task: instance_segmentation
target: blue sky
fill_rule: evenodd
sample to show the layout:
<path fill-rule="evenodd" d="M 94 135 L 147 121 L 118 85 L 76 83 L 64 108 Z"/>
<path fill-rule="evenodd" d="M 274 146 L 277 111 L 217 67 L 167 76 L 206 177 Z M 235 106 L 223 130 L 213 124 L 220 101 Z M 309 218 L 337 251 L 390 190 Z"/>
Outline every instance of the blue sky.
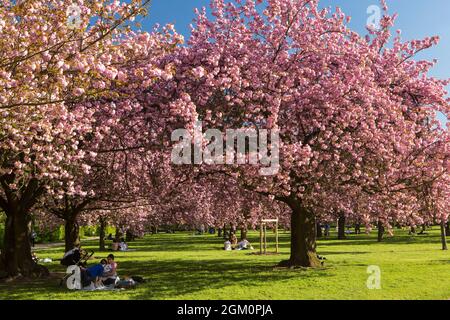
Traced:
<path fill-rule="evenodd" d="M 430 59 L 436 58 L 439 62 L 437 66 L 431 71 L 431 75 L 443 79 L 450 78 L 450 0 L 388 0 L 389 12 L 399 14 L 395 28 L 402 30 L 402 37 L 406 40 L 426 37 L 427 36 L 440 35 L 441 41 L 439 45 L 418 56 L 419 58 Z M 189 27 L 194 17 L 194 8 L 209 7 L 209 0 L 153 0 L 150 10 L 150 15 L 143 21 L 143 29 L 150 30 L 157 23 L 161 24 L 172 23 L 174 24 L 178 32 L 184 35 L 186 39 L 189 37 Z M 378 0 L 322 0 L 320 6 L 325 7 L 331 6 L 333 8 L 338 6 L 342 8 L 344 12 L 352 17 L 350 27 L 361 34 L 365 34 L 365 26 L 369 17 L 367 13 L 367 8 L 372 5 L 379 5 Z"/>

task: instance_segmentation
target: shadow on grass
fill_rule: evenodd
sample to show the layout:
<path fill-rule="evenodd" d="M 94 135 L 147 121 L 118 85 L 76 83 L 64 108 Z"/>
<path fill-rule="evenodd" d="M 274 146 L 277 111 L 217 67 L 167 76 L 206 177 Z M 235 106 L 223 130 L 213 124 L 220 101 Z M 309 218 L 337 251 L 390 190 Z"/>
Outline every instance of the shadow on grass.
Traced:
<path fill-rule="evenodd" d="M 132 293 L 133 299 L 168 299 L 176 296 L 192 294 L 207 289 L 219 290 L 231 286 L 237 286 L 243 288 L 272 282 L 283 281 L 299 277 L 310 278 L 331 276 L 326 269 L 306 270 L 278 270 L 274 271 L 274 266 L 254 261 L 250 263 L 240 260 L 222 260 L 218 259 L 197 261 L 198 260 L 184 260 L 164 261 L 157 261 L 141 263 L 123 263 L 123 266 L 130 272 L 135 272 L 139 275 L 144 269 L 149 274 L 147 283 L 141 286 L 139 291 Z M 229 297 L 235 299 L 245 298 L 246 297 Z M 203 298 L 208 299 L 207 295 Z"/>
<path fill-rule="evenodd" d="M 331 238 L 329 239 L 319 239 L 318 245 L 330 246 L 355 245 L 370 245 L 401 244 L 409 244 L 413 243 L 418 244 L 425 244 L 440 243 L 440 236 L 436 235 L 421 236 L 417 236 L 401 235 L 402 236 L 386 237 L 380 242 L 376 241 L 378 240 L 372 236 L 355 236 L 349 237 L 345 240 L 339 240 Z"/>
<path fill-rule="evenodd" d="M 242 288 L 301 277 L 305 279 L 331 276 L 326 268 L 310 270 L 274 270 L 274 266 L 267 263 L 267 261 L 261 262 L 238 259 L 232 260 L 217 259 L 211 260 L 200 260 L 178 259 L 180 260 L 124 261 L 120 263 L 120 273 L 121 277 L 138 275 L 143 277 L 148 281 L 138 286 L 136 290 L 125 291 L 126 295 L 133 299 L 170 299 L 176 296 L 194 294 L 199 291 L 208 289 L 219 290 L 231 286 L 238 286 Z M 70 292 L 64 287 L 60 287 L 59 282 L 62 276 L 43 280 L 41 279 L 30 282 L 0 283 L 0 292 L 4 292 L 4 296 L 11 299 L 30 299 L 50 297 L 61 294 L 63 298 L 65 294 Z M 67 298 L 92 299 L 105 298 L 105 292 L 100 291 L 96 292 L 76 292 Z M 240 299 L 246 297 L 229 297 L 235 299 Z M 203 299 L 209 299 L 206 295 Z"/>
<path fill-rule="evenodd" d="M 306 285 L 322 278 L 332 282 L 334 277 L 339 277 L 339 273 L 328 269 L 302 270 L 273 270 L 274 265 L 285 258 L 290 246 L 288 233 L 280 235 L 280 249 L 283 254 L 279 257 L 253 258 L 247 254 L 225 255 L 221 249 L 224 241 L 221 237 L 211 235 L 195 236 L 185 233 L 171 235 L 161 234 L 147 237 L 129 243 L 131 249 L 138 249 L 133 252 L 116 252 L 120 277 L 140 275 L 147 279 L 147 283 L 141 285 L 135 290 L 120 292 L 70 292 L 65 288 L 59 287 L 59 279 L 39 280 L 27 283 L 18 283 L 0 284 L 0 299 L 106 299 L 113 298 L 152 299 L 173 299 L 186 296 L 198 296 L 200 292 L 203 299 L 207 299 L 212 290 L 216 292 L 211 298 L 216 298 L 231 292 L 239 296 L 229 296 L 230 300 L 244 298 L 247 288 L 257 287 L 268 288 L 268 285 L 288 282 L 295 283 L 295 278 L 301 279 Z M 330 265 L 332 269 L 344 267 L 355 268 L 362 268 L 367 266 L 360 257 L 374 252 L 370 249 L 361 245 L 372 245 L 378 249 L 376 238 L 373 234 L 369 236 L 364 235 L 350 235 L 347 240 L 338 240 L 334 237 L 318 240 L 318 253 L 325 257 L 339 255 L 339 258 L 326 260 L 325 266 Z M 419 244 L 440 243 L 439 234 L 435 232 L 427 236 L 410 236 L 406 233 L 400 233 L 394 238 L 387 238 L 378 245 L 386 245 L 386 250 L 377 250 L 385 252 L 395 252 L 387 245 L 398 244 Z M 62 256 L 64 247 L 37 250 L 39 257 L 45 258 L 45 256 L 58 257 Z M 102 257 L 110 252 L 97 252 L 98 241 L 88 240 L 83 242 L 83 247 L 97 251 L 94 257 Z M 259 246 L 258 233 L 251 233 L 249 240 L 257 250 Z M 51 271 L 66 271 L 64 267 L 55 262 L 49 266 Z M 358 255 L 358 261 L 352 261 L 351 257 L 341 261 L 346 255 Z M 269 242 L 274 249 L 274 238 L 270 234 Z M 442 260 L 442 264 L 449 264 L 450 260 Z M 398 252 L 401 248 L 393 248 Z M 419 250 L 426 250 L 419 246 Z"/>
<path fill-rule="evenodd" d="M 68 291 L 66 287 L 60 286 L 60 282 L 64 275 L 63 271 L 56 273 L 52 273 L 51 277 L 44 279 L 23 280 L 11 282 L 7 283 L 3 282 L 0 283 L 0 291 L 2 294 L 2 299 L 11 299 L 32 300 L 42 297 L 50 293 L 63 293 Z"/>
<path fill-rule="evenodd" d="M 328 251 L 320 251 L 319 249 L 319 255 L 324 256 L 325 256 L 326 259 L 326 256 L 331 255 L 361 255 L 370 254 L 373 252 L 359 251 L 338 251 L 334 252 Z"/>

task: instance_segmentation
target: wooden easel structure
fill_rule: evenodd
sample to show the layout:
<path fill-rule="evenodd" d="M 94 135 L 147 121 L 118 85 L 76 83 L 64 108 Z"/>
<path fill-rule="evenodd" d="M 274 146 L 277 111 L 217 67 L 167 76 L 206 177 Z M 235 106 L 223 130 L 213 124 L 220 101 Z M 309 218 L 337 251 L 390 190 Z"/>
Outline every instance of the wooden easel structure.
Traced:
<path fill-rule="evenodd" d="M 278 255 L 279 251 L 279 239 L 278 228 L 279 220 L 278 218 L 276 219 L 265 219 L 261 220 L 260 229 L 260 254 L 263 255 L 267 254 L 267 224 L 274 223 L 275 223 L 276 246 L 276 252 Z"/>

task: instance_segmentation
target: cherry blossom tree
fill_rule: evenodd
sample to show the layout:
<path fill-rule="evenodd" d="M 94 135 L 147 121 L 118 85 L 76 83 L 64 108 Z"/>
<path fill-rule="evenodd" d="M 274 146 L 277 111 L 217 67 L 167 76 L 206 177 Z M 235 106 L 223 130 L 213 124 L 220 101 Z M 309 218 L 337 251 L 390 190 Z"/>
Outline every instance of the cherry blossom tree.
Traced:
<path fill-rule="evenodd" d="M 170 77 L 171 70 L 161 70 L 154 66 L 152 57 L 173 49 L 182 39 L 178 36 L 171 37 L 166 33 L 151 35 L 147 33 L 137 34 L 131 30 L 130 21 L 144 12 L 148 1 L 109 2 L 105 1 L 5 1 L 0 1 L 0 108 L 2 115 L 0 122 L 0 152 L 1 156 L 0 173 L 0 206 L 7 215 L 5 238 L 0 266 L 9 276 L 30 275 L 37 269 L 31 258 L 30 246 L 28 240 L 28 228 L 31 208 L 46 194 L 61 198 L 66 189 L 72 194 L 87 192 L 74 184 L 74 176 L 81 171 L 88 173 L 91 154 L 87 153 L 83 145 L 90 142 L 93 135 L 102 135 L 101 131 L 95 131 L 95 109 L 92 101 L 119 99 L 136 88 L 148 85 L 159 77 Z M 75 25 L 68 17 L 68 7 L 76 5 L 81 14 Z M 128 108 L 134 105 L 130 98 Z"/>
<path fill-rule="evenodd" d="M 255 129 L 280 130 L 280 162 L 278 172 L 272 176 L 260 176 L 258 166 L 214 166 L 213 170 L 233 172 L 239 179 L 242 187 L 285 203 L 291 210 L 291 257 L 280 265 L 311 267 L 321 266 L 316 251 L 316 219 L 322 215 L 355 215 L 370 221 L 377 218 L 387 222 L 393 217 L 404 217 L 418 208 L 421 199 L 413 196 L 412 190 L 417 190 L 433 176 L 438 176 L 448 169 L 448 133 L 436 119 L 437 111 L 449 115 L 449 101 L 446 97 L 445 87 L 449 82 L 427 76 L 427 72 L 436 62 L 414 60 L 415 55 L 437 43 L 438 37 L 402 42 L 400 32 L 393 38 L 390 31 L 396 18 L 385 13 L 382 19 L 380 30 L 369 29 L 366 38 L 347 28 L 348 17 L 339 9 L 332 13 L 327 9 L 319 10 L 317 0 L 307 1 L 269 0 L 266 5 L 259 1 L 232 1 L 212 0 L 211 5 L 213 18 L 208 18 L 206 10 L 198 11 L 195 25 L 187 47 L 180 50 L 174 61 L 177 72 L 174 78 L 181 97 L 195 105 L 199 120 L 203 121 L 205 129 L 214 128 L 223 130 L 251 125 Z M 366 210 L 355 211 L 357 198 Z M 428 216 L 429 211 L 414 214 Z M 207 171 L 212 167 L 205 165 Z"/>

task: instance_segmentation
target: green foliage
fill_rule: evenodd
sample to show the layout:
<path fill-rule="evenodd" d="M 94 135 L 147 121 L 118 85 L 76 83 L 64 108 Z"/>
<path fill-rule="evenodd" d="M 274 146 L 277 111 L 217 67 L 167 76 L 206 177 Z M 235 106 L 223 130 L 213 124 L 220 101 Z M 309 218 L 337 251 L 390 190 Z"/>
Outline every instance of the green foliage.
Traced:
<path fill-rule="evenodd" d="M 84 226 L 80 228 L 80 236 L 82 239 L 84 238 L 100 236 L 100 227 L 98 226 Z M 113 234 L 113 236 L 115 232 L 115 228 L 113 227 L 108 226 L 105 230 L 105 234 L 107 237 L 109 233 Z"/>
<path fill-rule="evenodd" d="M 106 229 L 105 234 L 107 237 L 110 233 L 111 234 L 114 236 L 116 232 L 116 228 L 112 226 L 108 226 Z"/>
<path fill-rule="evenodd" d="M 37 243 L 43 244 L 53 242 L 59 242 L 64 241 L 65 235 L 64 224 L 57 228 L 58 229 L 38 231 Z M 99 236 L 100 232 L 99 226 L 81 226 L 80 229 L 80 239 L 86 239 L 90 237 L 94 237 Z M 105 233 L 107 237 L 110 233 L 114 235 L 115 233 L 115 228 L 111 226 L 107 226 Z M 1 236 L 3 231 L 4 223 L 1 223 L 0 228 L 0 234 Z M 0 244 L 0 249 L 3 238 L 2 236 Z"/>
<path fill-rule="evenodd" d="M 64 226 L 61 226 L 53 230 L 45 230 L 37 232 L 37 243 L 41 243 L 58 242 L 63 241 L 65 233 Z"/>
<path fill-rule="evenodd" d="M 441 250 L 439 228 L 435 227 L 426 236 L 409 236 L 407 231 L 396 230 L 395 238 L 387 238 L 381 243 L 377 243 L 375 230 L 371 235 L 349 235 L 347 240 L 336 240 L 337 235 L 332 233 L 331 238 L 318 240 L 318 253 L 327 258 L 324 268 L 313 270 L 299 270 L 273 269 L 278 262 L 288 258 L 289 248 L 289 233 L 280 232 L 281 255 L 257 256 L 248 251 L 226 251 L 222 250 L 224 240 L 216 235 L 193 236 L 192 232 L 149 236 L 131 243 L 129 247 L 138 251 L 115 253 L 119 268 L 119 276 L 141 275 L 149 281 L 133 290 L 110 292 L 73 292 L 60 288 L 47 279 L 30 283 L 0 284 L 0 299 L 96 299 L 100 300 L 119 299 L 178 299 L 182 300 L 211 299 L 402 299 L 431 299 L 448 300 L 450 296 L 450 272 L 449 253 Z M 381 290 L 369 290 L 366 285 L 369 275 L 366 270 L 371 264 L 381 267 Z M 38 257 L 57 259 L 62 256 L 65 249 L 61 246 L 37 250 Z M 108 254 L 97 252 L 98 240 L 83 240 L 82 247 L 94 249 L 98 258 Z M 249 232 L 249 239 L 258 251 L 259 233 Z M 55 261 L 47 265 L 52 272 L 64 272 L 64 268 Z M 269 250 L 274 251 L 274 235 L 269 232 Z"/>

